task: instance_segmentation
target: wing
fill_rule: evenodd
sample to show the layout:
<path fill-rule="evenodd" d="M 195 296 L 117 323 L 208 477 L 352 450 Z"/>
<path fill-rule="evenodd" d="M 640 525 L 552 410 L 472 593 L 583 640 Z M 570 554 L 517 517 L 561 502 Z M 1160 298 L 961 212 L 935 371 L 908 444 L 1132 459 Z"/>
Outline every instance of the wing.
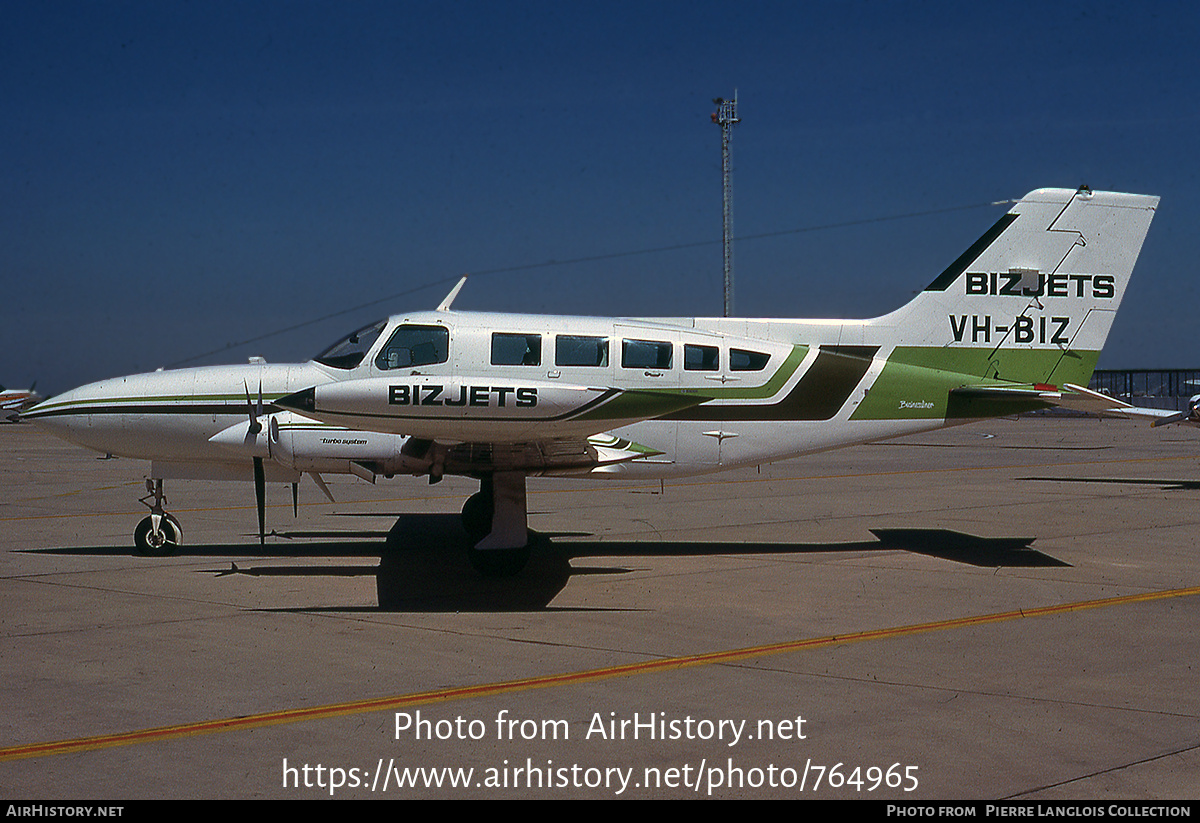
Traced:
<path fill-rule="evenodd" d="M 580 474 L 599 468 L 659 455 L 664 452 L 609 434 L 598 434 L 583 438 L 559 438 L 510 443 L 477 442 L 446 444 L 410 438 L 404 450 L 408 459 L 406 469 L 411 474 L 441 473 L 466 476 L 476 476 L 488 473 L 518 471 L 529 475 Z"/>
<path fill-rule="evenodd" d="M 295 482 L 301 474 L 352 474 L 373 483 L 377 475 L 429 475 L 436 479 L 444 474 L 474 476 L 510 471 L 537 474 L 581 473 L 663 453 L 650 447 L 605 433 L 508 441 L 470 440 L 422 437 L 346 427 L 311 419 L 288 411 L 268 416 L 265 426 L 254 427 L 252 421 L 242 421 L 209 438 L 230 459 L 220 464 L 192 470 L 207 479 L 215 479 L 213 472 L 223 473 L 221 479 L 246 479 L 251 457 L 263 459 L 266 468 L 277 476 L 267 478 Z M 171 466 L 169 477 L 186 476 L 182 467 Z"/>

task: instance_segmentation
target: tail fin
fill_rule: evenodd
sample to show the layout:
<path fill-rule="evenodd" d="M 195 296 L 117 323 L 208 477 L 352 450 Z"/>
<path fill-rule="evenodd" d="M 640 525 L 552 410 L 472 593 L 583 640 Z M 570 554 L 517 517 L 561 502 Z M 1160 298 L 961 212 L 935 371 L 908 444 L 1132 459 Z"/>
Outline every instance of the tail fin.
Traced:
<path fill-rule="evenodd" d="M 895 357 L 911 365 L 944 369 L 979 378 L 1017 383 L 1087 384 L 1111 326 L 1158 203 L 1158 197 L 1081 190 L 1043 189 L 1029 193 L 908 305 L 871 323 L 894 329 Z"/>

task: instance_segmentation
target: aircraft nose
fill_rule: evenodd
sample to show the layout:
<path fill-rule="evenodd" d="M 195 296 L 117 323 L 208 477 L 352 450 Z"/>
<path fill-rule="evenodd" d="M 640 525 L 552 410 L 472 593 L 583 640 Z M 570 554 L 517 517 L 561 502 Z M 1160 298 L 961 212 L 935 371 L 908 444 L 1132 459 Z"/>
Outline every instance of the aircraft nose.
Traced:
<path fill-rule="evenodd" d="M 78 417 L 76 413 L 80 398 L 82 387 L 71 391 L 45 399 L 21 413 L 22 419 L 27 419 L 45 428 L 52 429 L 70 428 L 74 419 Z"/>
<path fill-rule="evenodd" d="M 56 396 L 41 401 L 22 412 L 23 417 L 31 419 L 44 419 L 52 415 L 61 397 L 66 397 L 66 395 Z"/>
<path fill-rule="evenodd" d="M 86 385 L 44 400 L 21 414 L 26 419 L 52 434 L 70 442 L 101 451 L 110 451 L 106 444 L 98 441 L 106 433 L 95 425 L 92 413 L 105 406 L 116 395 L 117 387 L 111 380 Z"/>
<path fill-rule="evenodd" d="M 37 416 L 38 410 L 47 405 L 47 401 L 42 400 L 21 412 L 21 416 L 26 417 L 33 417 Z"/>

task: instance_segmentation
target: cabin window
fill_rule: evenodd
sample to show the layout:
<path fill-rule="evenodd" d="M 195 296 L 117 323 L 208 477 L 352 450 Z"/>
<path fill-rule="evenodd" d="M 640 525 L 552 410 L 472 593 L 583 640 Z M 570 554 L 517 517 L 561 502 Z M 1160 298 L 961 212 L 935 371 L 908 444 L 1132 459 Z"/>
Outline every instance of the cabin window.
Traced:
<path fill-rule="evenodd" d="M 441 326 L 402 325 L 395 330 L 376 358 L 376 364 L 379 369 L 384 370 L 413 367 L 442 363 L 448 361 L 448 330 Z"/>
<path fill-rule="evenodd" d="M 513 365 L 536 366 L 541 364 L 541 334 L 493 333 L 491 345 L 491 365 Z"/>
<path fill-rule="evenodd" d="M 695 345 L 689 344 L 684 346 L 684 369 L 691 371 L 715 371 L 719 369 L 719 348 L 715 346 Z"/>
<path fill-rule="evenodd" d="M 737 349 L 730 349 L 730 371 L 759 371 L 765 368 L 770 357 L 769 354 L 753 351 Z"/>
<path fill-rule="evenodd" d="M 573 366 L 604 367 L 608 366 L 608 338 L 602 337 L 563 335 L 558 335 L 556 339 L 556 346 L 555 363 L 559 366 Z"/>
<path fill-rule="evenodd" d="M 622 343 L 622 367 L 640 369 L 670 369 L 672 362 L 672 344 L 668 342 L 624 339 Z"/>

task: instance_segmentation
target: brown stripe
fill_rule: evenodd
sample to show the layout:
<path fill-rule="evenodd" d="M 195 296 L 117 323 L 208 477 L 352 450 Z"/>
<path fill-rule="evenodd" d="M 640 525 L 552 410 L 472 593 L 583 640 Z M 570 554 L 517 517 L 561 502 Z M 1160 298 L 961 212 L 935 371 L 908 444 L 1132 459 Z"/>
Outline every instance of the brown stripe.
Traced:
<path fill-rule="evenodd" d="M 875 346 L 820 346 L 815 361 L 788 394 L 779 403 L 758 405 L 744 404 L 705 404 L 665 416 L 660 419 L 696 421 L 802 421 L 829 420 L 837 414 L 870 367 L 874 355 L 879 349 Z"/>

